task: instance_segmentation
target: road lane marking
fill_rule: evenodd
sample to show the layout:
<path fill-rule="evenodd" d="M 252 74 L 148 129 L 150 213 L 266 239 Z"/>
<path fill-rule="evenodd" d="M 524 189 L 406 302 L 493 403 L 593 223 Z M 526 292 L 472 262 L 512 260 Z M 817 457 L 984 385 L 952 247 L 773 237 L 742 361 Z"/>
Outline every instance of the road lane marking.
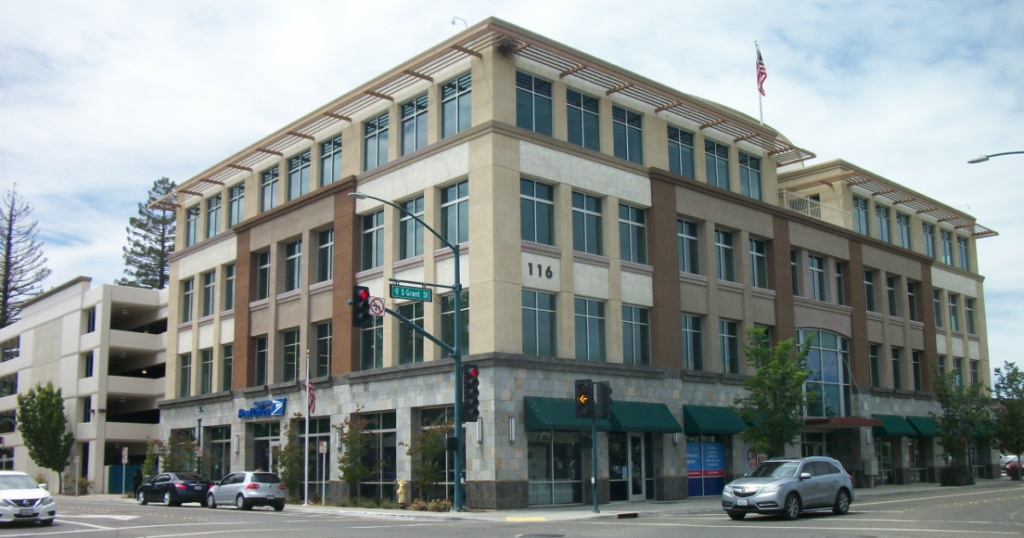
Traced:
<path fill-rule="evenodd" d="M 545 522 L 548 520 L 544 517 L 538 516 L 531 517 L 506 517 L 505 520 L 507 522 Z"/>
<path fill-rule="evenodd" d="M 740 525 L 731 526 L 676 523 L 631 523 L 631 525 L 642 526 L 657 526 L 724 529 L 735 530 L 749 530 L 761 532 L 767 529 L 775 530 L 822 531 L 831 532 L 838 531 L 861 532 L 865 531 L 882 532 L 891 532 L 895 530 L 890 527 L 879 528 L 861 527 L 815 527 L 811 526 L 803 527 L 792 526 Z M 990 531 L 985 531 L 974 529 L 960 531 L 944 529 L 905 529 L 917 533 L 971 534 L 996 535 L 1008 535 L 1019 536 L 1020 532 Z"/>
<path fill-rule="evenodd" d="M 96 519 L 112 519 L 124 521 L 134 520 L 142 516 L 134 515 L 104 515 L 82 514 L 68 514 L 64 513 L 59 517 L 64 518 L 73 518 Z"/>
<path fill-rule="evenodd" d="M 990 491 L 981 491 L 970 493 L 955 493 L 944 495 L 939 495 L 927 497 L 922 497 L 871 502 L 857 502 L 856 506 L 870 506 L 897 503 L 904 503 L 908 502 L 950 498 L 983 495 L 996 493 L 1005 494 L 1009 493 L 1002 488 L 998 488 Z"/>
<path fill-rule="evenodd" d="M 81 529 L 40 533 L 4 534 L 3 537 L 8 538 L 25 537 L 30 536 L 35 537 L 44 535 L 47 536 L 67 534 L 81 534 L 112 530 L 119 531 L 134 530 L 156 528 L 205 526 L 218 525 L 241 525 L 250 523 L 237 521 L 229 522 L 184 523 L 170 523 L 159 525 L 145 525 L 122 527 L 104 527 L 80 522 L 62 521 L 58 515 L 57 521 L 61 521 L 64 523 L 94 527 L 93 529 Z M 220 532 L 237 532 L 235 531 L 217 531 Z"/>
<path fill-rule="evenodd" d="M 88 527 L 99 530 L 113 530 L 115 527 L 107 527 L 83 522 L 73 521 L 69 521 L 63 518 L 67 516 L 60 516 L 56 518 L 55 517 L 55 521 L 63 524 L 67 524 L 78 525 Z M 81 531 L 74 531 L 77 532 L 83 532 Z"/>

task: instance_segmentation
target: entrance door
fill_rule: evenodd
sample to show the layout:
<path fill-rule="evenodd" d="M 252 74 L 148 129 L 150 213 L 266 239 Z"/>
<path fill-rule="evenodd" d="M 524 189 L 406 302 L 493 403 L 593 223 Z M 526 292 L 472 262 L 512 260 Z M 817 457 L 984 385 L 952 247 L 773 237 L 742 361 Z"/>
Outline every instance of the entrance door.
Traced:
<path fill-rule="evenodd" d="M 628 435 L 629 451 L 629 457 L 628 461 L 629 467 L 629 501 L 641 501 L 645 500 L 645 477 L 644 444 L 643 435 L 638 433 L 631 433 Z"/>

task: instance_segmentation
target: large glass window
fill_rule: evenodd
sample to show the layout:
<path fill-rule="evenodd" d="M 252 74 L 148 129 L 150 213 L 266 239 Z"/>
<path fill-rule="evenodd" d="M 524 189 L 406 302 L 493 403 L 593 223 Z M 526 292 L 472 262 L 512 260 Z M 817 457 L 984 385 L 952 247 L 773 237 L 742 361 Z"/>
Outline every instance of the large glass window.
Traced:
<path fill-rule="evenodd" d="M 366 431 L 370 438 L 368 450 L 368 455 L 363 458 L 364 468 L 374 470 L 374 476 L 368 481 L 359 483 L 358 492 L 360 497 L 379 499 L 394 499 L 396 488 L 397 456 L 398 446 L 396 428 L 396 412 L 388 412 L 363 414 L 359 416 L 367 421 Z"/>
<path fill-rule="evenodd" d="M 420 196 L 412 200 L 406 201 L 400 205 L 406 212 L 401 212 L 399 225 L 400 233 L 399 259 L 406 259 L 422 255 L 424 248 L 424 228 L 422 223 L 413 216 L 422 218 L 424 214 L 424 197 Z"/>
<path fill-rule="evenodd" d="M 310 188 L 311 160 L 311 151 L 306 151 L 288 160 L 289 167 L 288 184 L 288 201 L 293 200 L 309 192 Z"/>
<path fill-rule="evenodd" d="M 791 250 L 790 260 L 791 270 L 791 283 L 794 296 L 800 296 L 799 277 L 798 252 L 795 250 Z"/>
<path fill-rule="evenodd" d="M 18 374 L 16 373 L 3 376 L 0 380 L 0 397 L 12 396 L 18 394 Z M 86 413 L 88 413 L 89 406 L 86 406 Z"/>
<path fill-rule="evenodd" d="M 897 237 L 899 246 L 906 249 L 911 249 L 910 224 L 910 218 L 908 215 L 897 212 L 896 218 L 897 228 Z"/>
<path fill-rule="evenodd" d="M 573 247 L 575 251 L 598 255 L 603 255 L 602 226 L 602 218 L 601 199 L 581 193 L 574 192 L 572 196 L 573 240 Z"/>
<path fill-rule="evenodd" d="M 899 311 L 898 307 L 899 301 L 897 290 L 897 278 L 889 276 L 886 279 L 886 283 L 889 315 L 893 317 L 899 317 Z"/>
<path fill-rule="evenodd" d="M 441 233 L 450 244 L 460 244 L 468 241 L 469 216 L 468 211 L 468 181 L 462 181 L 455 185 L 443 188 L 441 192 Z"/>
<path fill-rule="evenodd" d="M 389 113 L 386 112 L 375 118 L 367 120 L 364 124 L 364 171 L 369 171 L 388 162 Z"/>
<path fill-rule="evenodd" d="M 235 264 L 230 264 L 225 266 L 224 267 L 225 288 L 224 303 L 224 311 L 233 310 L 235 307 L 235 296 L 236 268 Z"/>
<path fill-rule="evenodd" d="M 915 391 L 923 391 L 922 367 L 921 362 L 922 356 L 922 352 L 918 351 L 912 351 L 912 369 L 914 388 Z"/>
<path fill-rule="evenodd" d="M 974 299 L 965 298 L 966 329 L 969 334 L 976 334 Z"/>
<path fill-rule="evenodd" d="M 285 292 L 297 290 L 301 287 L 301 265 L 302 245 L 302 241 L 296 241 L 285 245 L 285 272 L 284 290 Z"/>
<path fill-rule="evenodd" d="M 942 246 L 942 263 L 949 265 L 953 265 L 952 244 L 952 236 L 951 232 L 944 230 L 940 230 L 940 234 Z"/>
<path fill-rule="evenodd" d="M 285 382 L 295 381 L 301 377 L 299 373 L 300 363 L 299 359 L 300 349 L 300 331 L 297 329 L 283 331 L 283 377 Z"/>
<path fill-rule="evenodd" d="M 684 368 L 688 370 L 703 370 L 702 318 L 696 315 L 682 314 L 682 340 L 683 362 Z"/>
<path fill-rule="evenodd" d="M 721 366 L 723 373 L 738 374 L 740 370 L 739 355 L 738 330 L 738 325 L 735 321 L 719 320 Z"/>
<path fill-rule="evenodd" d="M 693 274 L 700 274 L 699 263 L 699 253 L 698 224 L 689 221 L 677 220 L 677 235 L 680 271 Z"/>
<path fill-rule="evenodd" d="M 837 291 L 837 304 L 842 305 L 846 305 L 845 275 L 844 274 L 846 269 L 844 264 L 836 261 L 834 265 L 835 273 L 835 279 Z"/>
<path fill-rule="evenodd" d="M 750 255 L 752 278 L 751 282 L 753 287 L 767 289 L 768 285 L 767 273 L 768 269 L 767 262 L 767 250 L 766 243 L 760 240 L 750 239 Z"/>
<path fill-rule="evenodd" d="M 898 390 L 902 388 L 901 348 L 893 347 L 891 349 L 892 374 L 893 378 L 893 388 Z"/>
<path fill-rule="evenodd" d="M 646 211 L 623 204 L 619 204 L 620 255 L 622 260 L 642 264 L 647 264 Z"/>
<path fill-rule="evenodd" d="M 599 103 L 598 99 L 573 90 L 567 89 L 567 98 L 568 142 L 580 146 L 596 151 L 600 151 L 599 120 Z"/>
<path fill-rule="evenodd" d="M 407 364 L 423 362 L 424 358 L 424 338 L 422 334 L 414 330 L 407 323 L 401 323 L 399 327 L 399 364 Z M 422 302 L 417 301 L 404 304 L 398 307 L 398 313 L 421 328 L 423 328 L 424 320 L 424 306 Z"/>
<path fill-rule="evenodd" d="M 372 316 L 372 326 L 360 330 L 360 369 L 364 371 L 383 368 L 383 317 L 377 316 Z"/>
<path fill-rule="evenodd" d="M 717 278 L 720 280 L 735 281 L 733 242 L 733 237 L 732 233 L 716 229 L 715 232 L 717 268 Z"/>
<path fill-rule="evenodd" d="M 581 438 L 580 432 L 554 431 L 529 431 L 527 436 L 529 460 L 528 471 L 530 505 L 580 504 L 584 501 L 582 488 L 583 464 Z"/>
<path fill-rule="evenodd" d="M 645 308 L 623 305 L 622 309 L 623 323 L 623 364 L 628 364 L 650 366 L 650 316 L 649 309 Z"/>
<path fill-rule="evenodd" d="M 546 136 L 552 136 L 552 87 L 550 82 L 522 72 L 516 71 L 516 95 L 517 126 Z"/>
<path fill-rule="evenodd" d="M 320 160 L 321 165 L 319 183 L 321 187 L 331 184 L 341 179 L 342 161 L 342 136 L 337 136 L 330 140 L 326 141 L 321 144 Z"/>
<path fill-rule="evenodd" d="M 855 231 L 858 233 L 870 236 L 870 229 L 868 215 L 868 199 L 855 196 L 853 198 L 853 208 Z"/>
<path fill-rule="evenodd" d="M 878 239 L 887 243 L 891 243 L 890 232 L 890 211 L 888 207 L 876 205 L 876 226 L 878 235 Z"/>
<path fill-rule="evenodd" d="M 190 279 L 181 282 L 182 288 L 181 313 L 181 322 L 186 323 L 191 322 L 193 318 L 194 306 L 194 287 L 195 283 L 194 279 Z"/>
<path fill-rule="evenodd" d="M 471 74 L 468 73 L 443 85 L 441 89 L 442 107 L 442 138 L 446 138 L 470 128 L 472 107 L 471 98 Z"/>
<path fill-rule="evenodd" d="M 314 377 L 324 377 L 330 374 L 332 349 L 332 331 L 333 325 L 331 321 L 327 321 L 316 325 L 316 364 L 314 372 Z"/>
<path fill-rule="evenodd" d="M 695 179 L 694 161 L 693 134 L 671 126 L 667 126 L 669 162 L 669 167 L 671 172 L 691 179 Z"/>
<path fill-rule="evenodd" d="M 865 305 L 866 310 L 872 312 L 877 312 L 875 283 L 874 272 L 867 269 L 864 273 Z"/>
<path fill-rule="evenodd" d="M 333 280 L 334 234 L 334 229 L 326 229 L 317 233 L 318 246 L 317 253 L 317 282 L 323 282 Z"/>
<path fill-rule="evenodd" d="M 805 411 L 808 417 L 852 416 L 851 379 L 849 365 L 849 341 L 838 335 L 825 331 L 802 329 L 798 332 L 798 341 L 802 343 L 809 335 L 813 335 L 806 359 L 806 365 L 811 374 L 805 383 L 805 391 L 817 396 Z"/>
<path fill-rule="evenodd" d="M 269 298 L 270 282 L 270 253 L 268 251 L 256 254 L 257 262 L 256 295 L 256 301 Z"/>
<path fill-rule="evenodd" d="M 441 337 L 442 341 L 449 345 L 454 347 L 455 343 L 455 295 L 452 293 L 441 297 L 441 311 L 442 333 Z M 470 333 L 469 329 L 470 319 L 469 315 L 470 303 L 468 290 L 462 290 L 460 298 L 460 323 L 461 327 L 460 342 L 463 355 L 467 355 L 470 348 Z"/>
<path fill-rule="evenodd" d="M 229 220 L 228 225 L 230 227 L 242 221 L 244 214 L 244 197 L 245 189 L 244 182 L 230 188 L 229 193 L 229 212 L 228 216 Z"/>
<path fill-rule="evenodd" d="M 231 445 L 231 426 L 220 426 L 209 429 L 208 440 L 210 453 L 209 470 L 209 480 L 218 481 L 222 479 L 230 473 Z"/>
<path fill-rule="evenodd" d="M 84 373 L 83 377 L 88 378 L 93 377 L 95 373 L 95 357 L 94 352 L 91 350 L 84 354 Z"/>
<path fill-rule="evenodd" d="M 959 257 L 960 268 L 966 271 L 970 271 L 970 263 L 968 247 L 968 240 L 969 239 L 957 236 L 957 241 Z"/>
<path fill-rule="evenodd" d="M 928 223 L 922 223 L 923 240 L 924 248 L 924 254 L 929 257 L 934 259 L 936 254 L 935 249 L 935 226 Z"/>
<path fill-rule="evenodd" d="M 221 382 L 222 384 L 221 391 L 231 391 L 233 382 L 233 344 L 227 344 L 222 347 L 222 377 Z"/>
<path fill-rule="evenodd" d="M 219 234 L 220 230 L 220 220 L 222 201 L 222 196 L 219 194 L 212 197 L 207 200 L 206 234 L 206 238 L 212 238 Z"/>
<path fill-rule="evenodd" d="M 574 298 L 575 322 L 575 337 L 576 359 L 602 362 L 606 360 L 605 350 L 605 320 L 604 303 L 597 300 Z"/>
<path fill-rule="evenodd" d="M 362 217 L 362 244 L 361 267 L 362 270 L 372 269 L 383 265 L 384 245 L 384 211 L 379 211 Z"/>
<path fill-rule="evenodd" d="M 213 359 L 213 348 L 201 350 L 200 394 L 208 394 L 212 393 Z"/>
<path fill-rule="evenodd" d="M 761 162 L 760 158 L 754 157 L 739 151 L 739 166 L 741 186 L 741 194 L 756 200 L 762 200 L 761 170 L 760 166 Z"/>
<path fill-rule="evenodd" d="M 555 295 L 536 291 L 522 290 L 522 299 L 523 351 L 524 355 L 542 356 L 557 356 L 556 336 L 557 332 L 556 323 L 556 308 Z"/>
<path fill-rule="evenodd" d="M 276 166 L 263 172 L 261 176 L 261 212 L 265 212 L 270 210 L 277 206 L 278 200 L 279 166 Z"/>
<path fill-rule="evenodd" d="M 549 185 L 521 178 L 520 183 L 521 226 L 521 236 L 522 240 L 549 245 L 554 245 L 555 234 L 554 229 L 554 189 Z"/>
<path fill-rule="evenodd" d="M 179 355 L 180 370 L 179 385 L 179 397 L 187 397 L 191 395 L 191 366 L 192 360 L 191 353 L 187 353 Z"/>
<path fill-rule="evenodd" d="M 972 385 L 980 383 L 980 361 L 976 360 L 970 360 L 970 381 Z"/>
<path fill-rule="evenodd" d="M 201 212 L 200 205 L 196 205 L 191 207 L 186 210 L 186 223 L 185 246 L 188 247 L 197 244 L 199 241 L 199 221 Z"/>
<path fill-rule="evenodd" d="M 953 372 L 955 376 L 954 382 L 956 386 L 962 386 L 964 381 L 963 376 L 963 357 L 953 357 Z"/>
<path fill-rule="evenodd" d="M 716 186 L 725 190 L 730 190 L 729 165 L 729 152 L 728 147 L 705 138 L 705 158 L 707 181 L 709 185 Z"/>
<path fill-rule="evenodd" d="M 427 146 L 428 122 L 427 114 L 428 108 L 428 96 L 424 94 L 404 104 L 401 109 L 402 119 L 402 156 L 423 148 Z"/>
<path fill-rule="evenodd" d="M 216 304 L 216 294 L 215 290 L 216 276 L 215 271 L 202 274 L 203 286 L 202 317 L 211 316 L 215 313 Z"/>
<path fill-rule="evenodd" d="M 958 311 L 958 301 L 959 297 L 957 294 L 947 293 L 948 299 L 950 329 L 954 331 L 960 331 Z"/>
<path fill-rule="evenodd" d="M 869 344 L 868 351 L 871 387 L 877 388 L 881 388 L 880 371 L 880 365 L 879 350 L 880 346 L 877 344 Z"/>
<path fill-rule="evenodd" d="M 255 375 L 254 386 L 266 385 L 268 381 L 268 339 L 265 335 L 254 338 Z"/>
<path fill-rule="evenodd" d="M 613 105 L 612 109 L 614 149 L 614 156 L 639 164 L 643 164 L 642 131 L 642 115 Z"/>
<path fill-rule="evenodd" d="M 907 285 L 908 307 L 908 318 L 912 321 L 921 321 L 919 314 L 918 301 L 917 295 L 918 285 L 912 282 L 908 282 Z"/>
<path fill-rule="evenodd" d="M 937 328 L 943 328 L 943 318 L 941 298 L 941 290 L 933 290 L 933 307 L 935 320 L 935 324 Z"/>
<path fill-rule="evenodd" d="M 818 256 L 810 255 L 808 257 L 809 279 L 811 299 L 824 302 L 827 301 L 825 266 L 825 262 L 824 258 Z"/>

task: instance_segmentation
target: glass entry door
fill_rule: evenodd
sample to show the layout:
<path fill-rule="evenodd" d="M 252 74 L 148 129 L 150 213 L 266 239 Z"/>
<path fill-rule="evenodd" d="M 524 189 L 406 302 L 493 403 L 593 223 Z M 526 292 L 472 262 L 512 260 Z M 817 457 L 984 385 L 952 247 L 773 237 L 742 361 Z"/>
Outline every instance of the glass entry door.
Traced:
<path fill-rule="evenodd" d="M 631 433 L 628 435 L 629 447 L 629 501 L 641 501 L 645 500 L 644 459 L 644 444 L 643 435 L 638 433 Z"/>
<path fill-rule="evenodd" d="M 645 465 L 649 465 L 645 458 L 646 453 L 644 439 L 644 435 L 640 433 L 613 433 L 608 433 L 608 448 L 609 480 L 610 498 L 611 502 L 622 501 L 641 501 L 646 499 L 646 469 Z"/>

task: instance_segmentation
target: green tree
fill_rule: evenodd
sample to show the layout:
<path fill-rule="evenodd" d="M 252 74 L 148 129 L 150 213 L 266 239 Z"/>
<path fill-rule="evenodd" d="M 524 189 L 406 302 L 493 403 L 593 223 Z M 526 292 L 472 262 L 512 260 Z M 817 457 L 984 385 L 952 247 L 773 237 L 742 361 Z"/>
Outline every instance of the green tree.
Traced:
<path fill-rule="evenodd" d="M 334 427 L 338 433 L 338 440 L 341 450 L 341 454 L 338 458 L 338 468 L 341 480 L 350 485 L 367 481 L 375 477 L 381 470 L 380 465 L 372 466 L 366 465 L 370 462 L 372 435 L 366 430 L 376 422 L 358 415 L 361 409 L 357 409 L 355 413 L 351 414 L 344 422 Z"/>
<path fill-rule="evenodd" d="M 68 464 L 70 454 L 75 442 L 74 434 L 67 430 L 67 419 L 64 413 L 64 402 L 60 388 L 56 389 L 49 382 L 44 386 L 39 385 L 34 389 L 30 389 L 27 394 L 17 396 L 18 414 L 18 429 L 22 436 L 22 440 L 29 453 L 29 457 L 40 467 L 57 472 L 59 483 L 63 486 L 63 470 Z"/>
<path fill-rule="evenodd" d="M 407 454 L 412 457 L 412 478 L 417 483 L 421 496 L 426 500 L 430 496 L 434 486 L 443 478 L 447 454 L 446 445 L 446 440 L 454 430 L 453 423 L 445 416 L 438 416 L 414 437 L 411 446 L 407 449 Z"/>
<path fill-rule="evenodd" d="M 168 256 L 174 251 L 175 227 L 175 213 L 170 205 L 157 208 L 150 208 L 151 204 L 172 193 L 175 186 L 174 182 L 165 177 L 155 181 L 148 194 L 147 202 L 138 204 L 138 216 L 130 218 L 126 231 L 128 235 L 128 243 L 123 250 L 126 277 L 116 280 L 115 284 L 119 285 L 155 289 L 162 289 L 166 287 L 169 279 L 169 263 Z"/>
<path fill-rule="evenodd" d="M 166 456 L 167 449 L 166 445 L 163 441 L 156 439 L 147 439 L 147 449 L 145 459 L 142 468 L 142 473 L 144 477 L 149 477 L 153 476 L 157 473 L 160 459 Z"/>
<path fill-rule="evenodd" d="M 748 442 L 757 453 L 766 453 L 770 457 L 783 456 L 787 445 L 793 443 L 804 429 L 804 410 L 816 395 L 809 392 L 805 394 L 804 385 L 811 372 L 804 366 L 813 336 L 809 336 L 794 357 L 794 339 L 789 339 L 771 347 L 765 328 L 751 328 L 746 330 L 747 344 L 742 348 L 749 365 L 755 369 L 755 374 L 743 382 L 748 394 L 734 400 L 734 408 L 742 419 L 753 426 L 740 433 L 741 438 Z"/>
<path fill-rule="evenodd" d="M 1013 362 L 1005 364 L 1005 370 L 1001 368 L 995 368 L 996 381 L 994 385 L 994 393 L 996 400 L 996 405 L 993 411 L 994 419 L 994 431 L 993 436 L 1003 453 L 1015 455 L 1020 459 L 1020 455 L 1024 452 L 1024 374 Z M 1020 479 L 1019 472 L 1011 478 Z"/>
<path fill-rule="evenodd" d="M 190 429 L 173 431 L 164 446 L 164 453 L 160 455 L 162 460 L 162 472 L 169 472 L 192 471 L 196 469 L 196 450 L 197 444 L 194 435 L 194 431 Z"/>
<path fill-rule="evenodd" d="M 41 292 L 41 282 L 50 275 L 50 270 L 44 266 L 48 260 L 42 255 L 41 242 L 36 239 L 38 222 L 30 219 L 33 208 L 17 193 L 16 187 L 6 192 L 0 205 L 0 328 L 8 326 L 19 319 L 23 303 Z"/>
<path fill-rule="evenodd" d="M 285 436 L 287 440 L 284 446 L 274 446 L 273 451 L 274 471 L 280 475 L 282 481 L 292 498 L 300 493 L 304 485 L 305 476 L 304 472 L 305 458 L 302 441 L 299 437 L 299 429 L 296 425 L 298 420 L 304 420 L 302 413 L 296 413 L 290 425 L 285 426 Z"/>
<path fill-rule="evenodd" d="M 970 476 L 969 463 L 967 457 L 970 440 L 981 436 L 991 424 L 991 415 L 988 402 L 984 393 L 985 387 L 981 383 L 964 385 L 957 382 L 959 374 L 955 371 L 941 376 L 936 370 L 933 386 L 935 397 L 942 409 L 942 415 L 932 414 L 938 424 L 937 440 L 953 463 L 963 465 L 966 471 L 965 476 Z"/>

